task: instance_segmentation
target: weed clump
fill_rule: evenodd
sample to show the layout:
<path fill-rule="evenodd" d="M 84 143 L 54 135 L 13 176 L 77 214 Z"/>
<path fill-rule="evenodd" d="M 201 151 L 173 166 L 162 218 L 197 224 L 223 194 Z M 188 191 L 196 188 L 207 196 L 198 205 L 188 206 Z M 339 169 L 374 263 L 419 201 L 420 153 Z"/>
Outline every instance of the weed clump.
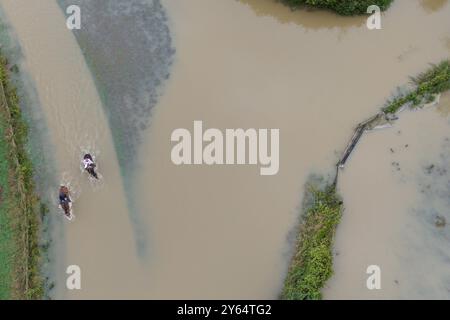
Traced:
<path fill-rule="evenodd" d="M 367 14 L 367 8 L 372 5 L 377 5 L 383 11 L 389 7 L 393 0 L 282 0 L 280 1 L 293 8 L 297 8 L 301 6 L 308 6 L 332 10 L 336 12 L 341 15 L 347 15 L 345 16 Z"/>
<path fill-rule="evenodd" d="M 441 93 L 450 89 L 450 60 L 445 60 L 436 65 L 434 63 L 431 68 L 425 72 L 411 79 L 412 84 L 416 87 L 413 90 L 403 94 L 400 94 L 392 100 L 388 100 L 384 108 L 382 109 L 385 114 L 395 114 L 399 109 L 408 104 L 414 107 L 416 107 L 424 103 L 431 103 L 434 99 L 434 95 Z"/>
<path fill-rule="evenodd" d="M 296 252 L 292 260 L 284 286 L 282 294 L 282 299 L 293 300 L 317 300 L 322 298 L 321 289 L 332 274 L 332 267 L 333 263 L 332 252 L 332 248 L 333 240 L 336 228 L 340 220 L 342 212 L 342 200 L 338 197 L 334 184 L 321 189 L 317 189 L 312 186 L 308 187 L 308 195 L 311 200 L 303 215 L 296 246 Z"/>

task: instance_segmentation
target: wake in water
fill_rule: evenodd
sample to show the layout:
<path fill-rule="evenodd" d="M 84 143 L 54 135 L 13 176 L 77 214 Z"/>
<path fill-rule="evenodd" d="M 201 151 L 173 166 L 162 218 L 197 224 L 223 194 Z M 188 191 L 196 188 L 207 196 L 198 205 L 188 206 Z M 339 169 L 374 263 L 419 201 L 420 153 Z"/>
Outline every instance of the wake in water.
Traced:
<path fill-rule="evenodd" d="M 59 210 L 69 221 L 73 221 L 75 217 L 73 207 L 74 200 L 79 198 L 81 193 L 81 189 L 79 185 L 75 181 L 68 172 L 65 172 L 62 177 L 60 183 L 59 196 L 57 204 L 57 207 Z M 66 200 L 61 199 L 62 193 L 66 193 Z M 69 207 L 64 208 L 65 204 Z"/>
<path fill-rule="evenodd" d="M 142 227 L 144 212 L 137 204 L 135 180 L 140 164 L 138 160 L 144 131 L 149 127 L 153 108 L 159 99 L 163 86 L 169 77 L 169 72 L 175 50 L 172 46 L 172 41 L 165 9 L 159 0 L 134 0 L 130 1 L 114 0 L 57 0 L 58 4 L 64 12 L 69 5 L 78 5 L 83 15 L 82 29 L 73 32 L 81 48 L 95 80 L 110 127 L 121 172 L 123 187 L 126 193 L 130 220 L 133 225 L 139 252 L 143 257 L 148 246 L 146 230 Z M 77 137 L 77 141 L 84 141 L 82 137 Z M 88 148 L 89 152 L 98 149 Z"/>
<path fill-rule="evenodd" d="M 81 147 L 82 153 L 81 151 L 80 155 L 84 155 L 85 158 L 88 154 L 91 158 L 91 159 L 95 165 L 92 170 L 92 172 L 88 171 L 85 166 L 83 156 L 80 162 L 80 171 L 82 175 L 87 177 L 91 186 L 94 191 L 97 191 L 104 187 L 104 183 L 103 176 L 100 171 L 99 162 L 97 161 L 97 157 L 100 153 L 99 149 L 93 152 L 92 152 L 90 148 Z"/>

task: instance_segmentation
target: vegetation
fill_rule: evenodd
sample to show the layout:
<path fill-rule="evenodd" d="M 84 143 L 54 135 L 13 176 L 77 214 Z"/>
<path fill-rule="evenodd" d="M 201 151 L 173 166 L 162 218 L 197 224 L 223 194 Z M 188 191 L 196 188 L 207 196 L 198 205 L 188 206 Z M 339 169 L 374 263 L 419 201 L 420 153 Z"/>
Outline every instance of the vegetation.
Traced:
<path fill-rule="evenodd" d="M 383 109 L 384 113 L 389 114 L 396 113 L 399 109 L 405 105 L 410 104 L 413 106 L 418 106 L 424 103 L 431 102 L 436 94 L 443 92 L 450 89 L 450 60 L 445 60 L 440 63 L 432 66 L 429 70 L 412 79 L 412 83 L 414 84 L 415 88 L 411 91 L 405 94 L 401 94 L 393 99 L 388 101 Z"/>
<path fill-rule="evenodd" d="M 332 276 L 332 244 L 336 228 L 340 220 L 342 209 L 342 202 L 337 195 L 335 185 L 325 187 L 322 191 L 309 185 L 309 192 L 312 197 L 312 203 L 307 208 L 300 225 L 299 236 L 297 242 L 296 252 L 289 269 L 282 294 L 282 299 L 295 300 L 313 300 L 322 299 L 321 290 L 325 283 Z"/>
<path fill-rule="evenodd" d="M 1 193 L 0 204 L 0 279 L 0 299 L 40 299 L 43 294 L 43 282 L 41 278 L 39 269 L 40 253 L 38 239 L 40 221 L 39 212 L 39 201 L 34 192 L 34 188 L 32 164 L 26 152 L 27 134 L 27 127 L 22 118 L 17 92 L 8 79 L 8 61 L 0 55 L 0 188 Z"/>
<path fill-rule="evenodd" d="M 12 261 L 14 245 L 8 212 L 9 206 L 5 199 L 9 199 L 8 172 L 9 174 L 8 162 L 6 161 L 8 152 L 5 137 L 5 132 L 4 121 L 0 115 L 0 300 L 8 298 L 11 285 L 11 272 L 13 261 Z"/>
<path fill-rule="evenodd" d="M 385 10 L 389 7 L 393 0 L 282 0 L 280 1 L 288 5 L 293 8 L 297 8 L 300 6 L 309 6 L 333 10 L 339 14 L 344 15 L 354 15 L 363 14 L 367 13 L 367 8 L 372 5 L 375 5 L 379 6 L 381 10 Z"/>

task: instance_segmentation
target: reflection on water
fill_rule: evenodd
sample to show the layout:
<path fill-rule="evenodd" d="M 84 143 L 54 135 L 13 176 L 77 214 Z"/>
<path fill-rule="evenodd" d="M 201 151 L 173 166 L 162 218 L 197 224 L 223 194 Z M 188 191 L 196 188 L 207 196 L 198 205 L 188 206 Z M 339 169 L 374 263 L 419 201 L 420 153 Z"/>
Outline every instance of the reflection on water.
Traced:
<path fill-rule="evenodd" d="M 269 16 L 274 18 L 279 22 L 283 24 L 293 23 L 303 27 L 306 29 L 316 30 L 321 29 L 339 28 L 343 30 L 353 27 L 361 26 L 366 23 L 366 17 L 343 17 L 331 12 L 320 10 L 314 10 L 306 8 L 299 10 L 292 10 L 287 6 L 275 0 L 235 0 L 249 6 L 255 12 L 257 16 Z"/>
<path fill-rule="evenodd" d="M 448 0 L 418 0 L 420 1 L 420 5 L 428 12 L 430 13 L 435 12 L 441 10 L 447 3 L 448 5 Z"/>

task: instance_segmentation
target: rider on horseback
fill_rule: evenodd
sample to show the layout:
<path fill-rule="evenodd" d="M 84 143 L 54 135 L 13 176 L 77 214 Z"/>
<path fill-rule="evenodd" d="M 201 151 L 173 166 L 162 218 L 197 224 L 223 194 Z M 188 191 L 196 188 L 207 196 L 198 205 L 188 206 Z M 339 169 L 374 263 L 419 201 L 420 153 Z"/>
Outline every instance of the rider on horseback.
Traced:
<path fill-rule="evenodd" d="M 67 187 L 62 185 L 59 190 L 59 198 L 60 204 L 63 204 L 71 202 L 69 195 L 69 191 Z"/>
<path fill-rule="evenodd" d="M 59 189 L 59 204 L 63 205 L 64 204 L 71 202 L 69 195 L 69 189 L 65 186 L 61 186 Z"/>
<path fill-rule="evenodd" d="M 71 200 L 69 194 L 69 190 L 66 186 L 62 185 L 61 184 L 59 191 L 59 202 L 61 207 L 64 211 L 64 212 L 69 218 L 70 214 L 70 204 Z"/>
<path fill-rule="evenodd" d="M 91 167 L 95 167 L 95 164 L 91 155 L 89 154 L 85 154 L 83 158 L 83 164 L 85 169 L 87 169 Z"/>
<path fill-rule="evenodd" d="M 85 170 L 95 178 L 98 179 L 97 173 L 95 171 L 96 165 L 93 160 L 92 156 L 89 154 L 85 154 L 83 158 L 83 165 Z"/>

